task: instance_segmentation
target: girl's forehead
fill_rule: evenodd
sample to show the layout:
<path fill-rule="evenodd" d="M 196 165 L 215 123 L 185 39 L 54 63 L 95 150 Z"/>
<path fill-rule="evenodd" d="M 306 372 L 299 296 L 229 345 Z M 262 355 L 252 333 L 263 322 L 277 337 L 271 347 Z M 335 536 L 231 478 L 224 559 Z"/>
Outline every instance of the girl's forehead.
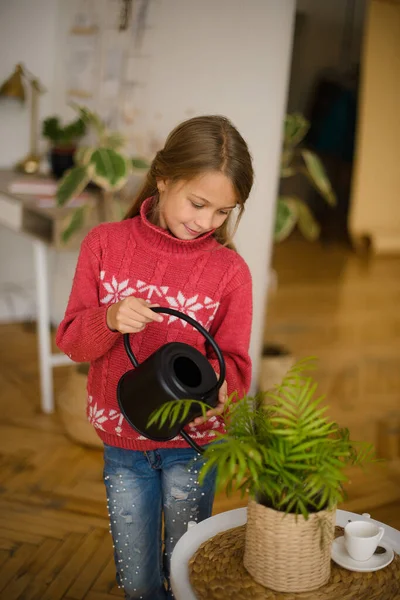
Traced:
<path fill-rule="evenodd" d="M 233 185 L 230 179 L 224 173 L 212 171 L 205 173 L 185 182 L 181 182 L 181 188 L 188 193 L 193 195 L 206 202 L 212 204 L 222 204 L 229 206 L 235 206 L 237 202 L 236 193 Z"/>

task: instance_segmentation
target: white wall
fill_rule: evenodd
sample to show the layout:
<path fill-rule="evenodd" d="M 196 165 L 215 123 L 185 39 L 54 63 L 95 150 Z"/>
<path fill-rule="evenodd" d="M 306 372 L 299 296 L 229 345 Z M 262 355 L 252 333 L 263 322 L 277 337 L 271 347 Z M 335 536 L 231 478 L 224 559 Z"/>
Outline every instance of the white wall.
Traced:
<path fill-rule="evenodd" d="M 55 68 L 54 48 L 56 44 L 56 33 L 58 10 L 58 2 L 54 0 L 14 0 L 10 1 L 0 0 L 0 82 L 4 81 L 13 71 L 16 63 L 23 63 L 33 74 L 39 78 L 48 91 L 40 99 L 40 113 L 41 119 L 53 110 L 53 84 Z M 29 151 L 29 103 L 24 106 L 17 102 L 2 99 L 0 106 L 0 165 L 11 167 Z"/>
<path fill-rule="evenodd" d="M 54 51 L 56 43 L 56 32 L 58 13 L 58 3 L 53 0 L 11 0 L 0 0 L 0 83 L 10 76 L 16 64 L 21 62 L 40 79 L 48 91 L 40 99 L 40 118 L 48 115 L 53 109 L 54 90 L 53 85 L 55 68 Z M 35 301 L 32 250 L 31 241 L 0 226 L 0 319 L 17 319 L 28 318 L 33 314 Z M 2 99 L 0 103 L 0 167 L 11 167 L 29 152 L 29 100 L 25 105 Z"/>
<path fill-rule="evenodd" d="M 256 183 L 238 234 L 239 249 L 250 266 L 254 280 L 254 326 L 251 350 L 256 370 L 262 338 L 267 280 L 270 258 L 274 206 L 277 187 L 281 137 L 281 126 L 285 108 L 295 0 L 204 0 L 200 2 L 188 2 L 184 0 L 157 0 L 151 4 L 151 26 L 146 35 L 143 53 L 152 55 L 146 86 L 138 88 L 135 102 L 141 112 L 137 124 L 137 134 L 146 136 L 156 132 L 161 139 L 180 121 L 195 114 L 218 113 L 229 116 L 247 140 L 253 155 L 256 175 Z M 34 22 L 36 29 L 32 36 L 42 40 L 41 33 L 48 27 L 48 18 L 44 19 L 47 9 L 52 4 L 51 0 L 42 0 L 42 13 Z M 15 4 L 25 6 L 25 21 L 31 29 L 30 14 L 37 13 L 38 7 L 33 8 L 28 0 L 14 0 Z M 56 54 L 52 35 L 46 34 L 41 52 L 47 55 Z M 22 37 L 15 34 L 13 56 L 20 54 L 17 40 Z M 18 11 L 7 10 L 9 20 L 16 18 Z M 4 58 L 0 56 L 0 65 L 5 73 L 12 65 L 3 66 Z M 14 27 L 20 35 L 24 29 L 24 23 Z M 49 69 L 47 62 L 43 60 L 42 69 Z M 41 17 L 46 26 L 38 24 Z M 35 65 L 39 75 L 39 65 Z"/>

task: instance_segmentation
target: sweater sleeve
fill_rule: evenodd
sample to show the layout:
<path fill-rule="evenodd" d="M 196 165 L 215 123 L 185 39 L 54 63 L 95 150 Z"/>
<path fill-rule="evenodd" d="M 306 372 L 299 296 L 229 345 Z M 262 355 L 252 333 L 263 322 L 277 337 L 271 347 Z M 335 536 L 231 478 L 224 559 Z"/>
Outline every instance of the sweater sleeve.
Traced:
<path fill-rule="evenodd" d="M 240 399 L 249 391 L 251 382 L 252 368 L 249 350 L 252 320 L 252 285 L 251 276 L 247 266 L 244 262 L 242 267 L 229 286 L 230 290 L 227 294 L 223 296 L 210 331 L 221 350 L 226 364 L 226 379 L 228 387 L 228 395 L 237 390 Z M 215 371 L 219 373 L 219 365 L 214 352 L 212 350 L 208 352 L 208 357 Z"/>
<path fill-rule="evenodd" d="M 56 339 L 57 346 L 75 362 L 88 362 L 93 361 L 101 357 L 114 345 L 120 334 L 109 329 L 106 322 L 107 307 L 99 304 L 100 254 L 100 244 L 98 231 L 96 227 L 86 237 L 82 243 L 69 299 L 65 315 L 57 330 Z"/>

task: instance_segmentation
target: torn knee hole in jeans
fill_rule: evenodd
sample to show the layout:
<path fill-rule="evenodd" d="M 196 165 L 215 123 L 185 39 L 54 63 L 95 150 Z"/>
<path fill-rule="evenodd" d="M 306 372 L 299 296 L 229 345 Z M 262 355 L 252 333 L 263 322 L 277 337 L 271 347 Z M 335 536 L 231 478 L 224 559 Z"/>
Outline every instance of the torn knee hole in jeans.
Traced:
<path fill-rule="evenodd" d="M 187 500 L 189 495 L 188 492 L 177 487 L 172 487 L 171 490 L 171 497 L 175 500 Z"/>
<path fill-rule="evenodd" d="M 123 518 L 126 524 L 129 524 L 133 523 L 133 518 L 132 514 L 129 513 L 124 511 L 122 508 L 119 513 L 119 516 Z"/>

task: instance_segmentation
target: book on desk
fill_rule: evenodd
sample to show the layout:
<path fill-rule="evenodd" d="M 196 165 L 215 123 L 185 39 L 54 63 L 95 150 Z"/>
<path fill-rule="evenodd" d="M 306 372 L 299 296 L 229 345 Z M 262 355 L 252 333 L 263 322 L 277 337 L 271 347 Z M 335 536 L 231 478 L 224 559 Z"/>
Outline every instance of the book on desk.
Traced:
<path fill-rule="evenodd" d="M 11 170 L 2 169 L 0 173 L 0 223 L 11 229 L 40 239 L 53 247 L 66 250 L 76 249 L 87 232 L 98 223 L 97 211 L 87 211 L 87 219 L 81 231 L 66 243 L 62 242 L 62 232 L 76 207 L 84 205 L 96 205 L 96 195 L 86 191 L 70 201 L 66 207 L 57 207 L 56 192 L 58 183 L 54 180 L 45 176 L 41 177 L 23 176 Z"/>

